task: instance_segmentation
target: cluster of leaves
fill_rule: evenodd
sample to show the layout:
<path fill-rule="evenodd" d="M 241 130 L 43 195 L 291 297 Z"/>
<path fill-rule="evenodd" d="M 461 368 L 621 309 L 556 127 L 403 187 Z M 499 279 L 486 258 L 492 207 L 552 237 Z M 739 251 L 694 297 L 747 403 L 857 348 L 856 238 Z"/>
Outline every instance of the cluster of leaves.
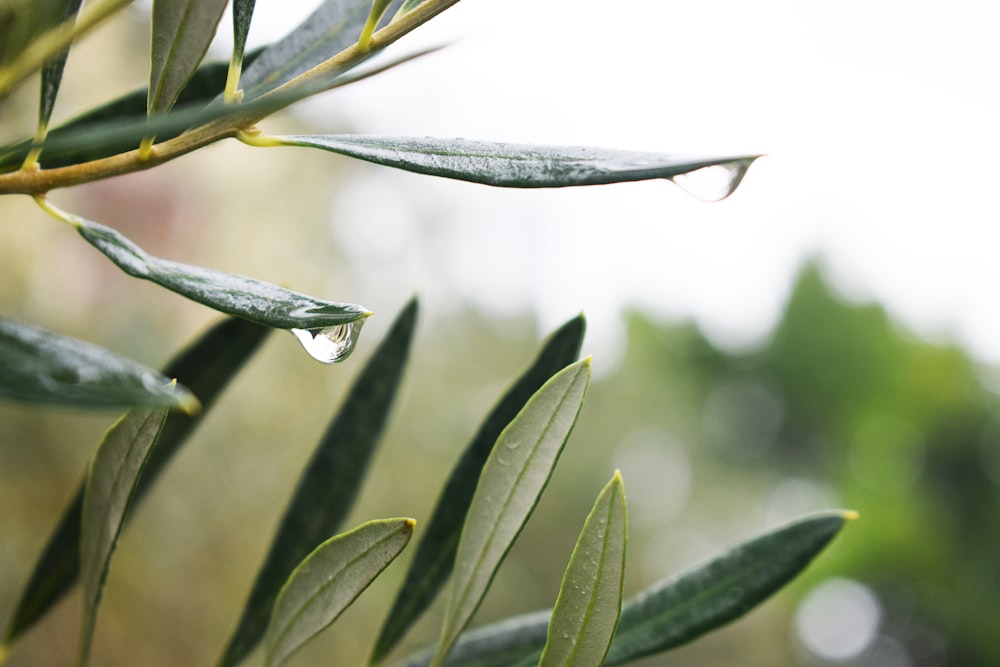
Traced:
<path fill-rule="evenodd" d="M 0 148 L 0 193 L 29 195 L 125 272 L 234 317 L 209 332 L 161 373 L 98 347 L 23 323 L 0 319 L 0 396 L 11 401 L 43 405 L 128 410 L 101 442 L 79 492 L 50 539 L 4 636 L 7 646 L 31 626 L 79 579 L 84 589 L 80 663 L 86 664 L 110 558 L 131 506 L 144 494 L 195 424 L 270 329 L 289 330 L 319 361 L 336 362 L 350 355 L 369 310 L 359 305 L 315 298 L 260 281 L 154 257 L 111 228 L 61 210 L 47 198 L 50 190 L 153 167 L 222 139 L 235 137 L 250 145 L 311 147 L 420 173 L 506 187 L 566 187 L 660 178 L 681 182 L 706 176 L 720 184 L 709 198 L 731 194 L 756 156 L 693 158 L 593 148 L 515 145 L 462 140 L 348 135 L 262 137 L 255 123 L 298 100 L 356 81 L 416 56 L 357 67 L 458 0 L 329 0 L 283 40 L 252 54 L 243 53 L 255 2 L 233 0 L 235 50 L 228 66 L 202 62 L 228 1 L 158 0 L 153 3 L 150 80 L 147 88 L 102 105 L 51 131 L 49 125 L 70 43 L 129 2 L 62 0 L 35 3 L 14 1 L 0 4 L 0 97 L 40 70 L 41 96 L 36 135 Z M 371 654 L 372 664 L 383 659 L 451 577 L 450 599 L 438 647 L 406 664 L 617 664 L 680 644 L 746 612 L 794 577 L 839 530 L 850 513 L 833 512 L 805 519 L 740 546 L 716 561 L 622 603 L 626 530 L 624 484 L 617 472 L 600 493 L 584 526 L 553 610 L 465 633 L 497 569 L 538 501 L 581 410 L 590 375 L 590 359 L 577 360 L 584 327 L 581 316 L 554 333 L 531 366 L 501 399 L 464 452 L 439 499 L 402 588 Z M 386 421 L 409 354 L 418 306 L 408 304 L 361 373 L 303 475 L 219 665 L 235 665 L 263 640 L 269 664 L 278 664 L 342 612 L 407 544 L 415 524 L 408 518 L 373 521 L 338 535 Z"/>

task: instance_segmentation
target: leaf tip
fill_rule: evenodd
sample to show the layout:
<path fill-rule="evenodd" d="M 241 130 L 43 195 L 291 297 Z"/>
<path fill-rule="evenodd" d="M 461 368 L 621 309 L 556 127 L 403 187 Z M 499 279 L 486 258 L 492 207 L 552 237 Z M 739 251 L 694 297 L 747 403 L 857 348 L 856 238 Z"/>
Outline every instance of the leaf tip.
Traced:
<path fill-rule="evenodd" d="M 417 523 L 415 519 L 411 518 L 406 518 L 403 522 L 406 529 L 410 531 L 414 530 Z"/>
<path fill-rule="evenodd" d="M 843 510 L 840 514 L 845 521 L 849 522 L 854 521 L 860 518 L 860 513 L 855 510 Z"/>
<path fill-rule="evenodd" d="M 201 402 L 195 395 L 182 386 L 179 386 L 176 378 L 170 381 L 168 388 L 173 395 L 180 410 L 187 415 L 192 417 L 198 415 L 202 408 Z"/>

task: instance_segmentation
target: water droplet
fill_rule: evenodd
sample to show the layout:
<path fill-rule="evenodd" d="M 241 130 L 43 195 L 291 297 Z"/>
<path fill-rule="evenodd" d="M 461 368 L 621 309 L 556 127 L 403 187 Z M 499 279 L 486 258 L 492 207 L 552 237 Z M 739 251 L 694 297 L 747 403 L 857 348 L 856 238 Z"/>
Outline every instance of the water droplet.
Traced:
<path fill-rule="evenodd" d="M 684 174 L 679 174 L 669 179 L 690 195 L 701 200 L 711 202 L 719 201 L 731 195 L 738 187 L 755 158 L 750 157 L 738 159 L 714 165 L 703 167 Z"/>
<path fill-rule="evenodd" d="M 330 364 L 342 361 L 350 355 L 354 348 L 364 322 L 365 318 L 360 319 L 346 324 L 314 329 L 290 329 L 291 333 L 297 338 L 308 354 L 321 363 Z"/>

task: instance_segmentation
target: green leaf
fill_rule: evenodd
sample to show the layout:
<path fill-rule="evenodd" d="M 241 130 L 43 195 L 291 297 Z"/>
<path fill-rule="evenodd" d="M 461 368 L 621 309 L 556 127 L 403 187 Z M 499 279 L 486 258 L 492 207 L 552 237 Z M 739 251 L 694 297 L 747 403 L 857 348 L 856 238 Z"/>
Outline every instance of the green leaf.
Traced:
<path fill-rule="evenodd" d="M 43 168 L 53 168 L 86 162 L 133 150 L 140 139 L 150 133 L 138 131 L 122 140 L 106 141 L 101 139 L 101 129 L 123 123 L 141 126 L 149 122 L 146 116 L 148 88 L 144 86 L 86 112 L 50 131 L 44 144 L 45 150 L 39 160 Z M 212 62 L 201 66 L 181 94 L 177 104 L 201 107 L 211 102 L 225 85 L 228 65 L 224 63 Z M 7 171 L 20 167 L 33 144 L 32 140 L 24 140 L 0 148 L 0 171 Z M 162 141 L 178 135 L 183 129 L 173 128 L 174 132 L 156 132 Z M 256 50 L 246 55 L 248 63 L 260 52 Z M 91 142 L 82 141 L 82 137 L 91 134 Z M 66 147 L 66 137 L 75 141 Z"/>
<path fill-rule="evenodd" d="M 627 523 L 624 486 L 618 471 L 600 493 L 579 537 L 563 579 L 548 627 L 547 639 L 538 667 L 601 667 L 610 646 L 620 617 L 625 564 Z"/>
<path fill-rule="evenodd" d="M 51 332 L 36 326 L 0 319 L 0 399 L 26 404 L 91 409 L 126 408 L 134 406 L 163 406 L 197 412 L 198 400 L 190 391 L 150 368 L 95 345 Z"/>
<path fill-rule="evenodd" d="M 150 80 L 147 109 L 150 114 L 167 111 L 173 106 L 183 88 L 196 72 L 214 36 L 228 0 L 153 0 Z"/>
<path fill-rule="evenodd" d="M 319 546 L 295 570 L 281 591 L 275 604 L 266 638 L 267 650 L 266 665 L 270 667 L 282 664 L 290 655 L 316 634 L 334 621 L 398 555 L 409 541 L 415 523 L 413 519 L 388 519 L 369 522 L 347 533 L 333 537 Z"/>
<path fill-rule="evenodd" d="M 168 416 L 157 446 L 150 456 L 135 494 L 134 502 L 139 500 L 149 489 L 162 470 L 210 408 L 235 374 L 257 349 L 270 330 L 242 319 L 229 318 L 212 328 L 166 367 L 164 374 L 182 379 L 201 400 L 203 408 L 197 417 L 175 412 Z M 81 484 L 57 525 L 36 564 L 28 584 L 11 619 L 3 640 L 5 644 L 11 643 L 29 629 L 68 591 L 79 575 L 81 522 L 83 489 Z"/>
<path fill-rule="evenodd" d="M 419 173 L 502 187 L 543 188 L 594 185 L 654 179 L 675 179 L 698 176 L 695 182 L 681 186 L 704 199 L 721 199 L 735 191 L 756 156 L 716 157 L 693 157 L 576 146 L 540 146 L 453 139 L 352 135 L 294 135 L 273 138 L 284 145 L 313 147 L 387 166 Z M 702 197 L 698 189 L 709 191 Z"/>
<path fill-rule="evenodd" d="M 565 368 L 545 383 L 500 435 L 481 473 L 458 546 L 453 584 L 436 656 L 431 665 L 441 665 L 457 638 L 478 607 L 503 559 L 533 510 L 548 481 L 582 406 L 590 376 L 590 359 L 586 358 Z"/>
<path fill-rule="evenodd" d="M 650 587 L 625 603 L 616 635 L 604 664 L 609 667 L 680 646 L 747 613 L 786 585 L 806 567 L 857 513 L 847 511 L 828 511 L 805 517 L 740 545 L 707 563 L 680 576 L 666 579 Z M 445 663 L 448 667 L 498 667 L 519 663 L 533 654 L 537 656 L 541 650 L 549 612 L 539 611 L 478 628 L 460 638 L 450 660 Z M 413 655 L 405 663 L 405 667 L 427 667 L 433 650 L 429 648 Z"/>
<path fill-rule="evenodd" d="M 234 0 L 233 7 L 233 23 L 234 45 L 227 76 L 225 88 L 225 101 L 230 102 L 237 102 L 243 98 L 237 98 L 237 92 L 244 62 L 244 51 L 255 6 L 255 0 Z"/>
<path fill-rule="evenodd" d="M 340 73 L 313 79 L 294 90 L 274 93 L 265 98 L 237 104 L 205 103 L 206 92 L 199 87 L 205 85 L 209 96 L 215 99 L 220 88 L 224 87 L 226 74 L 223 66 L 221 81 L 216 85 L 213 78 L 195 79 L 184 89 L 180 100 L 186 100 L 191 88 L 197 84 L 200 90 L 191 93 L 191 102 L 183 107 L 177 107 L 166 114 L 150 119 L 142 112 L 138 115 L 119 115 L 114 107 L 103 106 L 86 115 L 87 122 L 51 132 L 41 146 L 44 150 L 41 161 L 44 167 L 65 166 L 133 150 L 142 139 L 153 136 L 166 140 L 192 128 L 212 122 L 239 117 L 243 123 L 248 116 L 263 118 L 308 97 L 371 77 L 437 50 L 427 49 L 392 60 L 378 67 L 355 73 Z M 34 144 L 29 140 L 10 144 L 0 149 L 0 170 L 7 171 L 18 168 Z M 118 101 L 131 107 L 134 93 Z M 143 93 L 141 108 L 145 108 L 145 93 Z M 210 64 L 213 74 L 218 65 Z"/>
<path fill-rule="evenodd" d="M 252 651 L 264 634 L 273 605 L 281 587 L 297 564 L 321 542 L 337 531 L 346 517 L 363 482 L 369 462 L 384 429 L 408 359 L 417 319 L 418 306 L 415 298 L 400 312 L 390 330 L 357 379 L 320 442 L 300 479 L 263 564 L 257 575 L 238 624 L 218 664 L 222 667 L 235 666 Z"/>
<path fill-rule="evenodd" d="M 161 259 L 150 255 L 114 229 L 76 217 L 73 221 L 82 237 L 105 255 L 128 275 L 150 281 L 213 309 L 271 327 L 292 330 L 314 358 L 329 363 L 343 360 L 352 352 L 363 322 L 371 313 L 361 306 L 320 300 L 254 279 Z"/>
<path fill-rule="evenodd" d="M 0 4 L 0 66 L 5 66 L 17 60 L 27 46 L 41 35 L 58 24 L 60 17 L 65 15 L 66 0 L 7 0 Z"/>
<path fill-rule="evenodd" d="M 41 129 L 47 128 L 61 83 L 64 68 L 69 52 L 68 48 L 46 62 L 41 74 L 41 93 L 39 113 L 39 125 Z M 63 0 L 62 15 L 63 22 L 75 22 L 83 0 Z"/>
<path fill-rule="evenodd" d="M 274 89 L 331 58 L 356 43 L 370 12 L 372 0 L 327 0 L 293 31 L 282 39 L 268 47 L 254 63 L 244 71 L 241 84 L 246 92 L 246 99 L 252 99 Z M 393 0 L 390 6 L 398 6 L 400 0 Z"/>
<path fill-rule="evenodd" d="M 98 608 L 113 552 L 144 466 L 165 422 L 167 411 L 162 408 L 131 410 L 109 430 L 94 457 L 85 485 L 81 518 L 80 565 L 83 594 L 83 614 L 81 628 L 78 665 L 83 666 L 88 664 Z"/>
<path fill-rule="evenodd" d="M 532 364 L 503 395 L 485 419 L 455 465 L 440 495 L 392 608 L 381 629 L 369 660 L 371 665 L 381 661 L 432 602 L 452 571 L 459 538 L 482 468 L 502 431 L 517 415 L 534 393 L 552 376 L 578 358 L 585 330 L 585 318 L 580 315 L 565 323 L 548 338 Z"/>
<path fill-rule="evenodd" d="M 512 617 L 463 632 L 445 662 L 446 667 L 509 667 L 520 664 L 527 657 L 532 656 L 536 664 L 547 636 L 547 628 L 551 610 L 541 610 Z M 428 667 L 437 647 L 429 646 L 412 654 L 396 667 Z"/>
<path fill-rule="evenodd" d="M 838 533 L 845 523 L 857 515 L 852 512 L 825 512 L 804 518 L 740 545 L 710 562 L 687 573 L 654 586 L 629 601 L 624 610 L 616 638 L 607 657 L 606 665 L 618 665 L 689 642 L 744 615 L 783 587 L 802 571 Z"/>

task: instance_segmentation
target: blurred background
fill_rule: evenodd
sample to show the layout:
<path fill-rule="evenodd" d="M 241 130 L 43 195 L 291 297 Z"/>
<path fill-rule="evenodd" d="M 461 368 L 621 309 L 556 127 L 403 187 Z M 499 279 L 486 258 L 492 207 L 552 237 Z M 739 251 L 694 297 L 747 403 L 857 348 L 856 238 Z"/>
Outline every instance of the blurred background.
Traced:
<path fill-rule="evenodd" d="M 664 182 L 549 191 L 509 191 L 406 174 L 302 149 L 253 149 L 230 141 L 147 172 L 53 193 L 57 205 L 116 228 L 156 255 L 260 278 L 329 299 L 358 302 L 374 310 L 354 357 L 333 368 L 314 363 L 285 333 L 274 333 L 167 470 L 119 544 L 99 618 L 94 665 L 199 665 L 218 658 L 298 476 L 350 382 L 400 307 L 415 293 L 421 297 L 421 326 L 402 393 L 350 525 L 378 515 L 427 518 L 442 482 L 487 410 L 532 358 L 543 335 L 582 310 L 589 319 L 584 354 L 594 354 L 595 377 L 582 416 L 546 494 L 494 583 L 476 624 L 552 605 L 576 535 L 595 496 L 616 467 L 622 469 L 630 504 L 628 595 L 806 511 L 844 506 L 862 513 L 794 585 L 739 622 L 647 665 L 1000 665 L 1000 515 L 1000 309 L 996 308 L 997 180 L 997 6 L 988 2 L 840 4 L 633 1 L 616 13 L 604 2 L 465 0 L 395 48 L 394 54 L 446 42 L 449 48 L 261 123 L 264 132 L 369 132 L 590 145 L 697 154 L 765 153 L 730 200 L 705 205 Z M 212 312 L 124 275 L 24 197 L 0 200 L 0 298 L 2 313 L 91 341 L 159 366 L 218 318 Z M 100 437 L 116 416 L 47 412 L 0 404 L 0 622 L 4 623 Z M 58 121 L 144 83 L 149 6 L 138 3 L 73 49 L 56 113 Z M 335 626 L 293 659 L 296 664 L 357 664 L 363 659 L 405 569 L 406 553 Z M 72 664 L 80 613 L 76 593 L 13 648 L 10 665 Z M 252 40 L 265 44 L 297 24 L 316 3 L 260 0 Z M 3 103 L 3 141 L 32 133 L 36 92 L 30 85 Z M 439 603 L 408 637 L 398 656 L 434 640 L 443 608 Z M 220 35 L 216 56 L 225 59 L 227 36 Z"/>

